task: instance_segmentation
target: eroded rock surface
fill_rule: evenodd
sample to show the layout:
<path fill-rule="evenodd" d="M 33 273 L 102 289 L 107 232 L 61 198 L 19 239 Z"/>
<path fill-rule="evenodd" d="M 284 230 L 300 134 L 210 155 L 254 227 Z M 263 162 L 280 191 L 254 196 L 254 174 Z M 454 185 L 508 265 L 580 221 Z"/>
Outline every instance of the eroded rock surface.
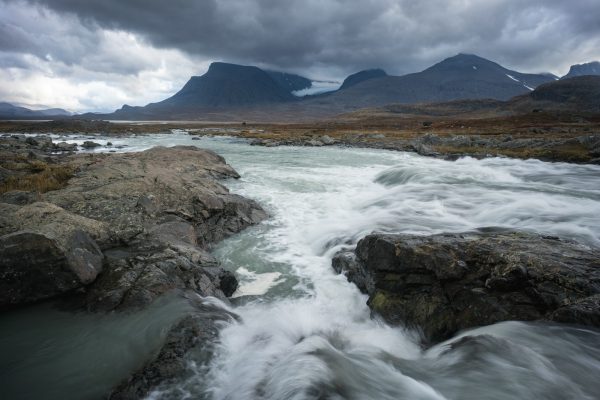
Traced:
<path fill-rule="evenodd" d="M 369 294 L 368 303 L 372 310 L 392 324 L 404 324 L 422 329 L 427 339 L 434 341 L 446 339 L 459 330 L 509 320 L 549 320 L 587 325 L 600 326 L 600 251 L 552 237 L 512 232 L 444 234 L 429 236 L 372 234 L 359 241 L 355 251 L 340 252 L 334 257 L 333 266 L 339 272 L 345 271 L 349 280 L 355 282 L 361 290 Z"/>

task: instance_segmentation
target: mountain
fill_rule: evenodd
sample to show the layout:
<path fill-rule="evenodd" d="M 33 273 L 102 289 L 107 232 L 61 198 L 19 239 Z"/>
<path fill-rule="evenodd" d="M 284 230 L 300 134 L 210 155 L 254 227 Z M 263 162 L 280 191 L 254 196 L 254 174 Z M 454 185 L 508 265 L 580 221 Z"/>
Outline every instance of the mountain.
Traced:
<path fill-rule="evenodd" d="M 275 71 L 265 71 L 279 86 L 283 88 L 289 92 L 297 91 L 310 88 L 312 85 L 312 81 L 309 79 L 299 75 L 281 72 Z"/>
<path fill-rule="evenodd" d="M 368 70 L 364 70 L 351 75 L 346 78 L 339 89 L 340 90 L 346 89 L 359 83 L 368 80 L 387 76 L 387 74 L 384 70 L 380 69 L 370 69 Z"/>
<path fill-rule="evenodd" d="M 267 72 L 255 66 L 245 66 L 220 62 L 214 62 L 209 67 L 208 71 L 203 75 L 190 78 L 183 88 L 172 96 L 162 101 L 155 103 L 151 103 L 143 107 L 133 107 L 126 105 L 107 117 L 115 119 L 195 119 L 206 116 L 215 111 L 220 112 L 294 101 L 298 99 L 290 92 L 290 86 L 298 85 L 301 77 L 291 79 L 294 75 L 288 74 L 277 74 L 275 79 Z M 94 113 L 94 119 L 100 116 Z M 290 79 L 286 82 L 286 77 Z"/>
<path fill-rule="evenodd" d="M 73 115 L 73 114 L 63 109 L 57 108 L 38 110 L 32 110 L 28 108 L 18 106 L 5 102 L 0 102 L 0 119 L 38 119 L 46 117 L 61 117 Z"/>
<path fill-rule="evenodd" d="M 309 80 L 298 75 L 263 70 L 252 66 L 244 66 L 219 62 L 211 64 L 205 75 L 192 77 L 179 92 L 165 100 L 142 107 L 126 106 L 112 114 L 90 116 L 90 118 L 100 118 L 134 120 L 168 119 L 172 120 L 199 119 L 214 121 L 248 120 L 255 121 L 280 120 L 303 120 L 328 117 L 362 108 L 383 106 L 390 104 L 408 104 L 487 99 L 505 101 L 513 97 L 530 93 L 541 84 L 555 81 L 556 77 L 550 74 L 526 74 L 505 68 L 494 62 L 474 55 L 460 54 L 442 61 L 420 72 L 401 76 L 390 76 L 381 70 L 367 70 L 348 76 L 340 89 L 320 94 L 312 94 L 314 83 L 307 89 Z M 301 90 L 292 90 L 303 86 Z"/>
<path fill-rule="evenodd" d="M 560 79 L 565 79 L 574 77 L 578 76 L 589 75 L 600 75 L 600 62 L 596 61 L 587 63 L 574 65 L 573 64 L 570 68 L 569 72 L 564 76 Z"/>
<path fill-rule="evenodd" d="M 530 112 L 533 110 L 543 110 L 600 113 L 600 76 L 583 75 L 559 80 L 541 85 L 528 95 L 516 97 L 509 102 L 510 108 L 522 112 Z"/>
<path fill-rule="evenodd" d="M 389 76 L 366 80 L 348 88 L 331 94 L 325 98 L 316 100 L 323 106 L 330 104 L 343 111 L 366 107 L 380 106 L 395 103 L 412 103 L 441 102 L 464 99 L 485 99 L 506 100 L 515 96 L 528 93 L 540 84 L 553 81 L 554 77 L 543 74 L 526 74 L 504 68 L 498 64 L 475 55 L 461 54 L 444 60 L 421 72 L 400 76 Z"/>
<path fill-rule="evenodd" d="M 225 108 L 282 102 L 294 100 L 293 95 L 285 88 L 281 86 L 266 72 L 254 66 L 246 66 L 217 62 L 213 62 L 204 75 L 192 77 L 181 90 L 171 97 L 158 103 L 152 105 L 157 106 L 174 106 L 220 108 Z"/>

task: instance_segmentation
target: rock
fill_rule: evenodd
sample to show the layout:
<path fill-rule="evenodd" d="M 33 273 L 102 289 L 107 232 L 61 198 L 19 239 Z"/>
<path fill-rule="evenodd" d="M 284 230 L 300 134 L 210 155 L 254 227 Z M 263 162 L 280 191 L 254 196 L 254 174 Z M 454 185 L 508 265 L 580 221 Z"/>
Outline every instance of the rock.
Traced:
<path fill-rule="evenodd" d="M 335 144 L 336 141 L 334 139 L 327 135 L 324 135 L 320 137 L 319 141 L 325 145 L 330 145 Z"/>
<path fill-rule="evenodd" d="M 100 243 L 102 247 L 111 247 L 118 243 L 127 243 L 155 226 L 174 217 L 189 221 L 197 231 L 198 243 L 205 245 L 224 238 L 267 217 L 261 207 L 253 201 L 231 194 L 216 179 L 240 177 L 236 171 L 225 163 L 224 159 L 213 152 L 190 146 L 178 146 L 170 148 L 158 147 L 139 153 L 77 155 L 70 158 L 72 162 L 80 167 L 77 175 L 70 180 L 66 188 L 45 193 L 43 199 L 59 206 L 72 213 L 107 223 L 110 227 L 110 243 Z"/>
<path fill-rule="evenodd" d="M 109 226 L 102 222 L 71 213 L 51 203 L 43 202 L 37 202 L 20 207 L 16 207 L 12 205 L 0 203 L 0 234 L 6 234 L 21 230 L 25 230 L 32 231 L 63 240 L 69 237 L 76 231 L 82 230 L 94 240 L 102 243 L 109 241 L 110 231 Z"/>
<path fill-rule="evenodd" d="M 210 305 L 201 303 L 196 306 L 197 310 L 180 321 L 169 330 L 165 343 L 157 356 L 115 389 L 109 396 L 109 400 L 120 400 L 145 398 L 151 390 L 156 390 L 171 384 L 175 378 L 181 375 L 185 371 L 187 364 L 184 356 L 194 348 L 195 359 L 209 359 L 212 351 L 212 345 L 218 337 L 218 322 L 234 317 L 222 312 L 223 310 Z"/>
<path fill-rule="evenodd" d="M 35 192 L 29 191 L 25 191 L 15 190 L 13 191 L 7 192 L 0 194 L 0 203 L 5 203 L 17 205 L 24 205 L 32 203 L 36 201 L 39 195 Z"/>
<path fill-rule="evenodd" d="M 55 148 L 60 151 L 76 151 L 77 149 L 77 145 L 74 143 L 60 142 L 55 145 Z"/>
<path fill-rule="evenodd" d="M 5 307 L 29 303 L 48 298 L 85 286 L 93 282 L 102 269 L 103 255 L 94 241 L 84 231 L 74 231 L 69 237 L 61 239 L 38 233 L 26 231 L 20 231 L 0 237 L 0 307 Z"/>
<path fill-rule="evenodd" d="M 334 257 L 333 264 L 337 271 L 346 271 L 349 280 L 356 282 L 359 288 L 369 294 L 368 305 L 391 324 L 404 324 L 422 329 L 426 339 L 433 341 L 444 340 L 460 330 L 507 320 L 551 320 L 589 325 L 600 326 L 600 251 L 559 239 L 530 234 L 511 232 L 475 232 L 462 234 L 445 234 L 429 236 L 372 234 L 362 239 L 354 252 L 341 252 Z"/>
<path fill-rule="evenodd" d="M 84 143 L 80 146 L 86 149 L 90 149 L 102 146 L 100 144 L 92 141 L 84 141 Z"/>
<path fill-rule="evenodd" d="M 60 298 L 64 305 L 93 312 L 125 312 L 146 307 L 163 296 L 172 293 L 193 293 L 195 297 L 214 297 L 224 302 L 238 287 L 234 273 L 224 270 L 205 249 L 212 244 L 266 218 L 264 210 L 253 201 L 231 193 L 217 180 L 240 177 L 218 154 L 194 147 L 177 146 L 171 148 L 157 147 L 140 153 L 104 154 L 78 154 L 65 157 L 78 170 L 66 187 L 40 194 L 41 201 L 23 206 L 0 202 L 0 236 L 0 287 L 0 305 L 13 305 L 68 293 Z M 182 323 L 170 328 L 169 337 L 158 358 L 145 366 L 118 390 L 120 398 L 139 398 L 181 369 L 190 342 L 208 346 L 217 333 L 213 320 L 230 317 L 223 308 L 214 308 L 209 319 L 194 310 Z M 17 276 L 17 272 L 30 270 L 16 269 L 20 258 L 31 268 L 31 274 Z M 83 265 L 91 265 L 93 270 L 86 275 Z"/>
<path fill-rule="evenodd" d="M 304 141 L 305 145 L 309 146 L 320 147 L 324 145 L 321 141 L 315 139 L 311 139 L 311 140 Z"/>
<path fill-rule="evenodd" d="M 228 272 L 222 269 L 214 258 L 206 252 L 193 246 L 181 246 L 167 245 L 156 242 L 148 244 L 148 239 L 143 239 L 137 248 L 106 250 L 106 271 L 88 288 L 84 299 L 84 307 L 91 311 L 119 311 L 139 309 L 149 305 L 164 294 L 178 290 L 192 290 L 203 297 L 210 296 L 225 300 L 227 296 L 220 287 L 225 287 L 228 293 L 230 289 L 222 281 L 228 279 Z M 237 288 L 237 279 L 233 285 Z"/>

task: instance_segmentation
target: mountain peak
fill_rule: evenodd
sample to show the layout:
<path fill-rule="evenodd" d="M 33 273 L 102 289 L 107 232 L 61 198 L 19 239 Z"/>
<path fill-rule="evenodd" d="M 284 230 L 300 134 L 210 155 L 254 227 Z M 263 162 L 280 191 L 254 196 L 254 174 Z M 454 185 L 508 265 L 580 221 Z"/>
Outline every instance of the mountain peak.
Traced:
<path fill-rule="evenodd" d="M 479 56 L 472 54 L 460 53 L 456 55 L 445 59 L 429 68 L 427 70 L 436 69 L 443 69 L 447 68 L 456 69 L 460 69 L 464 68 L 470 70 L 476 70 L 481 67 L 503 68 L 498 64 L 494 62 Z"/>
<path fill-rule="evenodd" d="M 177 94 L 157 104 L 172 106 L 180 106 L 202 108 L 245 107 L 259 104 L 274 103 L 295 100 L 294 96 L 287 89 L 282 87 L 265 71 L 255 66 L 247 66 L 221 62 L 213 62 L 206 73 L 201 76 L 193 76 Z"/>

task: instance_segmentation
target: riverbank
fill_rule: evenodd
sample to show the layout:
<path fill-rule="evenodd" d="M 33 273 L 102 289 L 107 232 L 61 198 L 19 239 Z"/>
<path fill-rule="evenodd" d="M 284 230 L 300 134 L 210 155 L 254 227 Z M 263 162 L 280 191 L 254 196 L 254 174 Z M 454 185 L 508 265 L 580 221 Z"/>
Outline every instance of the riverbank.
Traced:
<path fill-rule="evenodd" d="M 117 137 L 146 134 L 162 134 L 181 129 L 192 135 L 204 136 L 209 135 L 238 137 L 252 140 L 254 144 L 266 146 L 292 145 L 303 146 L 326 146 L 333 145 L 415 152 L 422 155 L 450 159 L 466 156 L 481 158 L 498 156 L 536 160 L 600 164 L 600 117 L 593 115 L 581 115 L 539 112 L 515 116 L 501 116 L 453 117 L 430 115 L 415 116 L 390 113 L 382 115 L 367 110 L 327 121 L 293 124 L 229 123 L 225 124 L 197 121 L 176 122 L 172 121 L 151 123 L 62 120 L 42 122 L 0 121 L 0 132 L 11 133 L 49 133 L 63 135 L 99 135 Z"/>

